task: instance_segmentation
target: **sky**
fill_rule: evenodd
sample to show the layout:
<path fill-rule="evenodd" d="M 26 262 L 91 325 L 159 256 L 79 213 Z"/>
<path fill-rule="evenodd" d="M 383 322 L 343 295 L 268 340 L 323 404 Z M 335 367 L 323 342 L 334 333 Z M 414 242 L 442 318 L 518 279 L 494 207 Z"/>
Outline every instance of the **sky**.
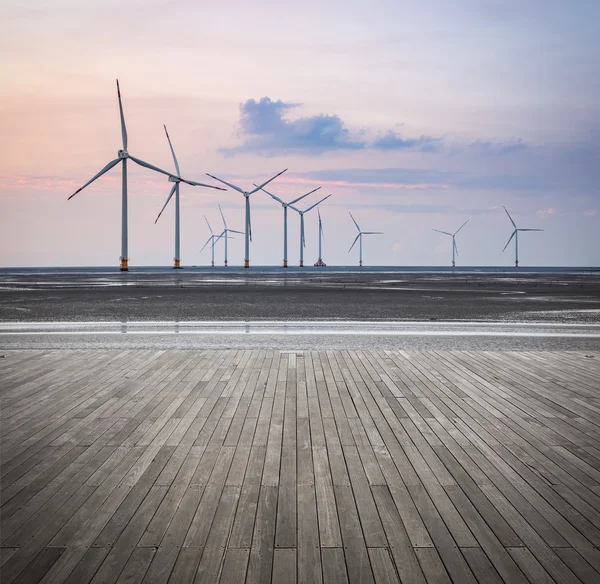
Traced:
<path fill-rule="evenodd" d="M 332 265 L 357 265 L 358 249 L 347 252 L 357 233 L 349 211 L 363 230 L 385 232 L 363 238 L 365 265 L 448 265 L 451 260 L 451 239 L 432 230 L 453 232 L 469 220 L 456 239 L 459 265 L 512 265 L 515 249 L 502 250 L 513 230 L 503 205 L 520 228 L 544 229 L 519 236 L 520 265 L 600 266 L 600 41 L 597 32 L 600 3 L 587 0 L 467 0 L 284 2 L 271 0 L 210 2 L 153 0 L 55 0 L 51 2 L 9 0 L 1 4 L 0 117 L 0 266 L 72 266 L 119 265 L 121 234 L 121 174 L 118 166 L 67 202 L 67 198 L 115 157 L 122 145 L 115 79 L 120 79 L 130 154 L 174 173 L 174 166 L 162 124 L 167 125 L 184 179 L 215 184 L 206 172 L 249 190 L 284 169 L 289 169 L 266 188 L 286 202 L 318 187 L 322 188 L 299 203 L 305 208 L 331 194 L 319 208 L 324 224 L 324 261 Z M 171 189 L 167 177 L 129 163 L 129 266 L 170 265 L 174 254 L 174 203 L 154 222 Z M 210 234 L 204 215 L 216 233 L 223 230 L 217 204 L 221 204 L 230 228 L 244 229 L 244 200 L 242 194 L 181 185 L 181 260 L 184 265 L 210 264 L 210 249 L 199 252 Z M 283 209 L 265 193 L 252 194 L 252 265 L 279 265 L 283 256 Z M 317 209 L 306 215 L 305 264 L 317 261 Z M 297 265 L 299 254 L 298 214 L 289 212 L 289 263 Z M 229 264 L 242 265 L 244 252 L 242 235 L 229 242 Z M 218 263 L 223 262 L 221 241 L 215 250 Z"/>

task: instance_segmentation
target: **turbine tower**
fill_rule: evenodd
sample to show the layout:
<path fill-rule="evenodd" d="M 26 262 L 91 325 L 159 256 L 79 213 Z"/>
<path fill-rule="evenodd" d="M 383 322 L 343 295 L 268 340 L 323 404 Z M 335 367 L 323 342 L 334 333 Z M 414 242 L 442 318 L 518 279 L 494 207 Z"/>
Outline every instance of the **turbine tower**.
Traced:
<path fill-rule="evenodd" d="M 182 180 L 179 176 L 180 172 L 179 165 L 165 124 L 164 126 L 165 131 L 173 158 L 177 174 L 177 176 L 170 176 L 169 181 L 174 183 L 166 201 L 156 219 L 155 224 L 158 220 L 175 193 L 175 244 L 174 269 L 178 269 L 181 267 L 180 262 L 180 192 L 179 185 Z M 210 188 L 223 191 L 228 190 L 223 188 L 211 185 L 190 181 L 186 181 L 190 185 Z"/>
<path fill-rule="evenodd" d="M 519 268 L 518 255 L 518 232 L 523 231 L 542 231 L 544 229 L 518 228 L 510 215 L 505 206 L 504 209 L 508 216 L 514 228 L 514 230 L 509 239 L 503 250 L 504 252 L 513 238 L 515 238 L 515 268 Z"/>
<path fill-rule="evenodd" d="M 362 237 L 363 235 L 374 234 L 383 234 L 383 232 L 364 232 L 360 230 L 360 228 L 351 213 L 349 213 L 359 233 L 355 239 L 348 252 L 349 253 L 356 243 L 359 240 L 360 257 L 359 261 L 359 265 L 361 268 L 363 264 L 362 257 L 363 256 Z"/>
<path fill-rule="evenodd" d="M 204 250 L 209 243 L 211 243 L 211 248 L 212 252 L 211 257 L 211 267 L 214 267 L 214 248 L 215 242 L 221 237 L 215 235 L 207 219 L 206 215 L 203 215 L 210 231 L 211 235 L 206 242 L 200 251 L 200 254 Z"/>
<path fill-rule="evenodd" d="M 127 176 L 127 160 L 129 159 L 139 165 L 174 179 L 180 180 L 189 184 L 194 184 L 178 176 L 174 177 L 171 173 L 157 167 L 132 156 L 128 152 L 127 148 L 128 142 L 119 84 L 117 79 L 117 88 L 120 116 L 123 148 L 118 151 L 118 157 L 110 162 L 92 178 L 68 198 L 69 200 L 80 192 L 100 177 L 118 164 L 122 162 L 122 229 L 121 246 L 120 271 L 128 271 L 128 209 Z"/>
<path fill-rule="evenodd" d="M 288 256 L 287 233 L 287 216 L 288 207 L 291 206 L 304 198 L 320 189 L 322 187 L 317 187 L 317 188 L 299 197 L 288 203 L 286 203 L 278 197 L 267 191 L 263 188 L 262 190 L 271 197 L 275 200 L 279 202 L 283 208 L 284 214 L 284 235 L 283 258 L 283 267 L 286 268 L 288 267 Z"/>
<path fill-rule="evenodd" d="M 245 199 L 245 251 L 244 268 L 249 268 L 250 266 L 249 252 L 250 248 L 250 241 L 252 240 L 251 229 L 250 206 L 250 195 L 258 191 L 285 172 L 288 169 L 285 169 L 274 176 L 251 191 L 244 191 L 239 187 L 216 177 L 210 174 L 206 173 L 210 177 L 220 182 L 241 193 Z"/>
<path fill-rule="evenodd" d="M 322 222 L 319 209 L 317 209 L 318 215 L 318 223 L 319 229 L 318 227 L 319 247 L 318 245 L 319 252 L 319 256 L 318 261 L 313 265 L 316 267 L 326 267 L 326 265 L 322 259 L 322 247 L 323 231 Z"/>
<path fill-rule="evenodd" d="M 232 233 L 243 234 L 242 232 L 228 228 L 226 222 L 224 215 L 221 208 L 220 204 L 218 205 L 221 215 L 224 226 L 223 232 L 219 235 L 218 239 L 224 236 L 224 246 L 225 250 L 224 265 L 226 268 L 228 265 L 228 246 L 227 242 L 228 238 L 228 233 Z M 213 245 L 214 248 L 214 242 Z"/>
<path fill-rule="evenodd" d="M 300 255 L 299 266 L 302 267 L 304 266 L 303 259 L 303 253 L 305 245 L 304 226 L 304 215 L 316 207 L 325 200 L 331 196 L 331 193 L 325 197 L 305 210 L 301 211 L 290 203 L 289 207 L 300 214 Z"/>
<path fill-rule="evenodd" d="M 433 228 L 433 231 L 447 235 L 452 237 L 452 267 L 455 268 L 455 258 L 458 254 L 457 245 L 456 247 L 455 237 L 458 232 L 468 223 L 468 219 L 456 232 L 452 233 L 441 231 Z"/>

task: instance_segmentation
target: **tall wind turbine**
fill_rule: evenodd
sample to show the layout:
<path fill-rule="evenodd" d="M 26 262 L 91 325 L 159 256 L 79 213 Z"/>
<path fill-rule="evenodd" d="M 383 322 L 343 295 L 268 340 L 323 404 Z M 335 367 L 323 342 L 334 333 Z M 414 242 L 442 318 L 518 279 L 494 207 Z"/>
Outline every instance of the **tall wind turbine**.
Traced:
<path fill-rule="evenodd" d="M 455 237 L 458 232 L 468 223 L 468 219 L 456 232 L 452 233 L 442 231 L 435 229 L 432 230 L 452 237 L 452 267 L 455 268 L 455 258 L 458 254 L 457 245 L 456 247 Z"/>
<path fill-rule="evenodd" d="M 543 229 L 518 228 L 510 215 L 505 206 L 504 208 L 514 228 L 514 230 L 509 239 L 503 250 L 504 252 L 513 238 L 515 238 L 515 267 L 517 268 L 519 267 L 518 256 L 518 232 L 523 231 L 543 231 Z"/>
<path fill-rule="evenodd" d="M 219 236 L 219 238 L 224 237 L 224 245 L 225 251 L 224 266 L 227 267 L 228 265 L 228 245 L 227 241 L 229 237 L 228 238 L 228 234 L 231 233 L 244 234 L 242 232 L 228 228 L 226 222 L 224 215 L 221 208 L 220 204 L 218 205 L 221 215 L 224 226 L 224 230 Z M 214 242 L 213 245 L 214 247 Z"/>
<path fill-rule="evenodd" d="M 326 265 L 322 259 L 322 247 L 323 231 L 322 222 L 319 209 L 317 209 L 318 215 L 318 238 L 319 243 L 318 247 L 319 251 L 318 256 L 319 254 L 318 261 L 313 265 L 316 267 L 326 267 Z"/>
<path fill-rule="evenodd" d="M 206 242 L 200 251 L 200 253 L 206 248 L 209 243 L 211 244 L 211 267 L 214 267 L 214 246 L 216 242 L 220 237 L 220 236 L 215 235 L 205 214 L 204 217 L 210 231 L 211 235 Z"/>
<path fill-rule="evenodd" d="M 301 211 L 293 205 L 289 204 L 290 208 L 299 213 L 300 219 L 300 255 L 299 266 L 303 268 L 303 253 L 305 245 L 304 224 L 304 215 L 316 207 L 325 200 L 331 196 L 331 193 L 325 197 L 305 210 Z"/>
<path fill-rule="evenodd" d="M 185 182 L 179 177 L 180 173 L 179 165 L 165 124 L 164 127 L 165 131 L 173 158 L 177 174 L 177 176 L 170 176 L 169 181 L 174 183 L 167 199 L 155 221 L 155 225 L 158 220 L 175 193 L 175 244 L 174 269 L 179 269 L 180 267 L 180 194 L 179 183 Z M 228 190 L 220 187 L 191 181 L 184 181 L 194 186 L 199 186 L 223 191 Z"/>
<path fill-rule="evenodd" d="M 287 169 L 283 170 L 253 190 L 249 191 L 244 191 L 239 187 L 216 177 L 210 174 L 206 173 L 210 177 L 220 182 L 241 193 L 245 199 L 245 251 L 244 268 L 249 268 L 250 266 L 249 252 L 250 248 L 250 241 L 252 240 L 251 229 L 250 206 L 249 196 L 258 191 L 285 172 Z"/>
<path fill-rule="evenodd" d="M 122 227 L 121 250 L 120 267 L 121 271 L 128 271 L 128 208 L 127 185 L 127 160 L 129 159 L 139 165 L 149 169 L 177 179 L 190 184 L 192 183 L 179 177 L 173 177 L 172 173 L 166 171 L 132 156 L 128 153 L 127 146 L 128 142 L 119 84 L 117 79 L 117 88 L 120 116 L 123 148 L 118 151 L 118 157 L 110 162 L 92 178 L 68 198 L 72 198 L 93 182 L 118 164 L 122 162 Z"/>
<path fill-rule="evenodd" d="M 364 232 L 360 230 L 360 228 L 351 213 L 349 213 L 358 231 L 358 234 L 350 248 L 348 252 L 349 253 L 356 243 L 359 240 L 360 257 L 359 261 L 359 265 L 361 268 L 363 264 L 362 257 L 362 253 L 363 249 L 362 244 L 362 236 L 370 234 L 383 234 L 383 232 Z"/>
<path fill-rule="evenodd" d="M 263 188 L 262 190 L 267 194 L 280 203 L 283 208 L 284 214 L 284 237 L 283 260 L 283 267 L 286 268 L 288 267 L 288 262 L 287 227 L 287 216 L 288 207 L 291 206 L 304 198 L 320 189 L 322 187 L 317 187 L 317 188 L 299 197 L 288 203 L 286 203 L 278 197 L 267 191 Z"/>

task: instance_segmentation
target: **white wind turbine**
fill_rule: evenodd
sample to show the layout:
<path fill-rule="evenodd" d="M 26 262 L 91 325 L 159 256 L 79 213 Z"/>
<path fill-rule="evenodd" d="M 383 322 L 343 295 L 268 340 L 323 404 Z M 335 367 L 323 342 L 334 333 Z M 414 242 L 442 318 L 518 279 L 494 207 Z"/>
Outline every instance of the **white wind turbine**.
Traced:
<path fill-rule="evenodd" d="M 325 200 L 331 196 L 331 193 L 325 197 L 305 210 L 301 211 L 297 208 L 291 204 L 288 206 L 298 213 L 300 217 L 300 255 L 299 266 L 303 268 L 303 253 L 305 245 L 304 224 L 304 215 L 316 207 Z"/>
<path fill-rule="evenodd" d="M 316 267 L 325 267 L 326 265 L 322 259 L 322 247 L 323 231 L 322 222 L 319 209 L 317 209 L 318 215 L 318 230 L 319 244 L 318 248 L 319 250 L 319 254 L 318 261 L 313 265 Z"/>
<path fill-rule="evenodd" d="M 231 233 L 244 234 L 242 232 L 228 228 L 226 222 L 224 215 L 221 208 L 220 204 L 218 205 L 221 215 L 224 226 L 224 229 L 217 239 L 224 237 L 224 246 L 225 250 L 224 265 L 226 268 L 228 265 L 228 245 L 227 241 L 229 238 L 228 234 Z M 213 244 L 213 248 L 216 242 L 216 240 Z"/>
<path fill-rule="evenodd" d="M 262 190 L 271 197 L 275 200 L 279 202 L 283 208 L 284 214 L 284 235 L 283 258 L 283 267 L 286 268 L 288 267 L 288 255 L 287 232 L 287 212 L 289 207 L 311 194 L 315 192 L 322 187 L 317 187 L 317 188 L 299 197 L 288 203 L 286 203 L 278 197 L 267 191 L 263 188 Z"/>
<path fill-rule="evenodd" d="M 514 230 L 509 239 L 503 250 L 504 252 L 513 238 L 515 238 L 515 267 L 517 268 L 519 267 L 518 258 L 518 232 L 523 231 L 542 231 L 544 229 L 518 228 L 510 215 L 505 206 L 504 209 L 508 216 L 514 228 Z"/>
<path fill-rule="evenodd" d="M 451 233 L 442 231 L 435 229 L 433 231 L 447 235 L 452 237 L 452 267 L 455 267 L 455 258 L 458 254 L 457 245 L 456 247 L 455 237 L 458 232 L 468 223 L 468 219 L 455 233 Z"/>
<path fill-rule="evenodd" d="M 355 239 L 348 252 L 349 253 L 356 243 L 359 240 L 360 257 L 359 261 L 359 265 L 361 268 L 363 264 L 362 257 L 362 253 L 363 249 L 362 244 L 362 236 L 370 234 L 383 234 L 383 232 L 364 232 L 360 230 L 360 228 L 351 213 L 349 213 L 359 233 Z"/>
<path fill-rule="evenodd" d="M 212 178 L 220 182 L 241 193 L 245 199 L 245 251 L 244 268 L 250 268 L 250 262 L 249 256 L 250 250 L 250 241 L 252 240 L 251 229 L 250 204 L 249 196 L 258 191 L 285 172 L 287 169 L 283 170 L 253 190 L 249 191 L 244 191 L 239 187 L 216 177 L 208 173 L 205 173 Z"/>
<path fill-rule="evenodd" d="M 92 178 L 68 198 L 69 200 L 72 198 L 93 182 L 118 164 L 122 162 L 122 227 L 121 250 L 120 267 L 121 271 L 128 271 L 128 208 L 127 185 L 127 160 L 129 159 L 139 165 L 163 174 L 169 177 L 173 177 L 172 173 L 166 171 L 132 156 L 128 152 L 127 147 L 128 143 L 119 84 L 117 79 L 117 87 L 121 126 L 123 149 L 118 151 L 118 157 L 110 162 Z M 177 179 L 190 184 L 194 184 L 189 181 L 176 177 Z"/>
<path fill-rule="evenodd" d="M 165 131 L 173 158 L 177 174 L 177 176 L 169 176 L 169 181 L 174 183 L 167 199 L 155 221 L 155 225 L 174 194 L 175 194 L 175 245 L 174 268 L 179 270 L 180 266 L 180 191 L 179 186 L 180 182 L 186 182 L 191 185 L 205 187 L 223 191 L 228 190 L 220 187 L 191 181 L 184 181 L 179 177 L 180 173 L 179 165 L 167 130 L 166 125 L 164 125 Z"/>
<path fill-rule="evenodd" d="M 221 236 L 215 235 L 205 214 L 204 217 L 210 231 L 211 235 L 206 242 L 202 248 L 201 247 L 200 253 L 206 248 L 209 243 L 211 244 L 211 267 L 214 267 L 214 247 L 216 242 Z"/>

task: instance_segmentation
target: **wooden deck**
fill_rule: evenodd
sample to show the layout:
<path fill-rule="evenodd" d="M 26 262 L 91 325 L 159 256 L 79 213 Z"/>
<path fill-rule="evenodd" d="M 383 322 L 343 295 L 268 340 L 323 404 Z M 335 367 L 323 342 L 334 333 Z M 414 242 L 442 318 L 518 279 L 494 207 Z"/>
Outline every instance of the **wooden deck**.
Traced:
<path fill-rule="evenodd" d="M 81 351 L 13 352 L 0 361 L 2 456 L 2 520 L 0 559 L 2 584 L 116 582 L 327 583 L 506 583 L 600 582 L 600 354 L 538 353 L 355 351 L 284 353 L 277 351 L 137 351 Z"/>

